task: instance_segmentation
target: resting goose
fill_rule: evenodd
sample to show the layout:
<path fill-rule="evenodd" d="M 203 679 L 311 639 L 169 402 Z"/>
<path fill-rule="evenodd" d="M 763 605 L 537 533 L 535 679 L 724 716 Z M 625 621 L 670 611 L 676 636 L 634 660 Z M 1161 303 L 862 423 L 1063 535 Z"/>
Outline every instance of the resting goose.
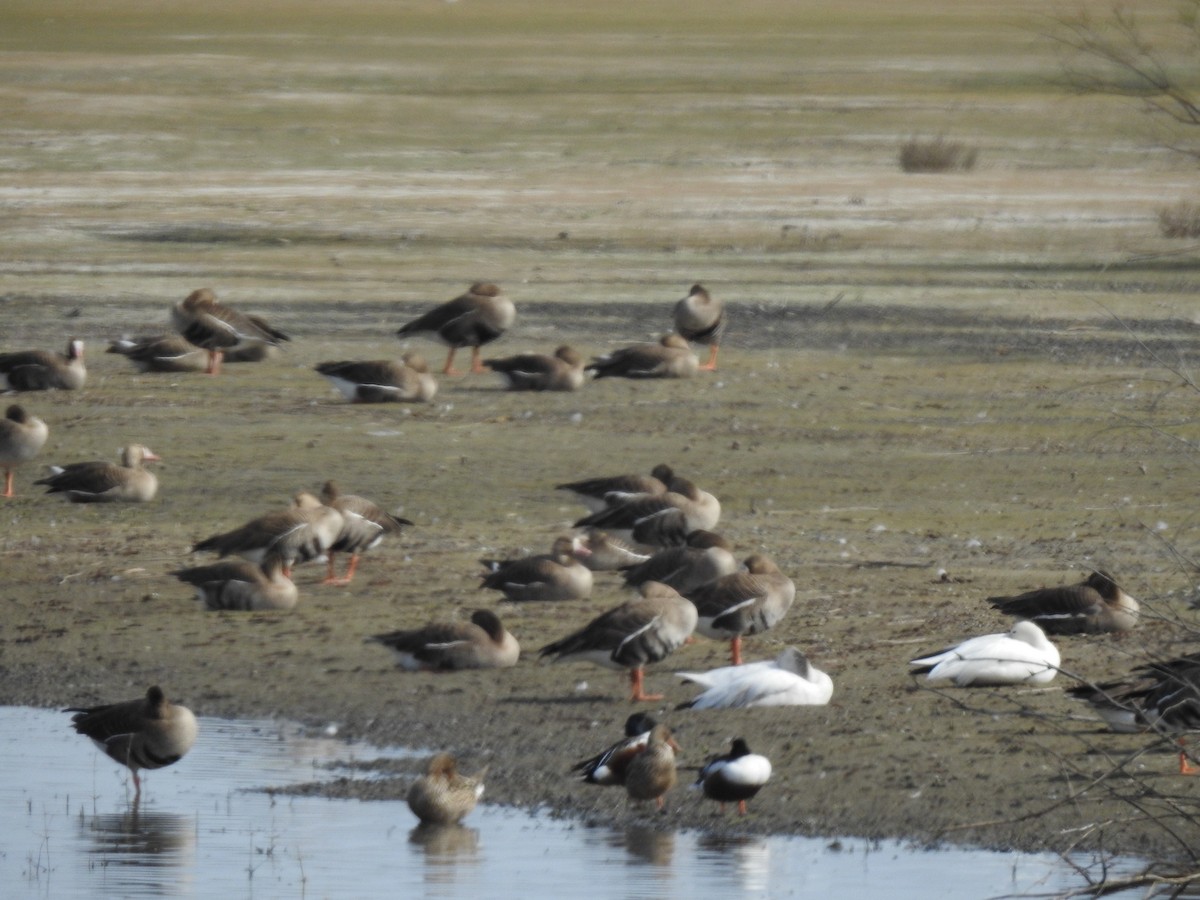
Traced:
<path fill-rule="evenodd" d="M 483 573 L 480 589 L 500 590 L 508 600 L 515 602 L 535 601 L 548 602 L 585 599 L 590 596 L 593 583 L 592 571 L 586 567 L 577 555 L 586 553 L 579 539 L 562 536 L 556 539 L 550 553 L 503 561 L 493 560 L 480 560 L 489 569 Z"/>
<path fill-rule="evenodd" d="M 577 631 L 540 649 L 539 656 L 553 656 L 555 661 L 585 661 L 616 670 L 625 669 L 630 671 L 631 701 L 648 701 L 661 699 L 661 695 L 647 695 L 644 690 L 644 666 L 661 660 L 683 644 L 696 627 L 696 610 L 693 604 L 672 588 L 653 582 L 647 582 L 640 587 L 641 595 L 605 612 Z"/>
<path fill-rule="evenodd" d="M 292 567 L 298 562 L 305 562 L 323 556 L 338 538 L 343 524 L 343 516 L 338 511 L 321 503 L 316 497 L 305 491 L 296 495 L 295 505 L 260 516 L 233 530 L 217 534 L 196 543 L 191 552 L 212 551 L 220 556 L 237 555 L 252 562 L 262 562 L 268 555 L 279 555 L 284 561 L 284 574 L 290 577 Z"/>
<path fill-rule="evenodd" d="M 673 312 L 675 329 L 685 340 L 709 346 L 710 352 L 707 362 L 699 366 L 700 370 L 715 371 L 719 346 L 727 324 L 723 303 L 713 298 L 706 289 L 699 284 L 693 284 L 687 296 L 676 303 Z"/>
<path fill-rule="evenodd" d="M 595 374 L 595 378 L 616 377 L 635 379 L 668 378 L 688 378 L 694 375 L 698 369 L 698 360 L 685 339 L 676 333 L 664 335 L 657 343 L 642 343 L 620 348 L 589 363 L 585 368 Z"/>
<path fill-rule="evenodd" d="M 194 291 L 172 308 L 172 320 L 177 331 L 189 342 L 206 350 L 209 359 L 206 371 L 210 374 L 219 374 L 224 354 L 237 349 L 265 345 L 276 346 L 291 339 L 287 335 L 272 327 L 260 317 L 243 313 L 218 301 L 211 289 L 203 288 Z"/>
<path fill-rule="evenodd" d="M 670 481 L 669 490 L 659 495 L 634 495 L 576 521 L 573 526 L 580 528 L 600 528 L 643 545 L 657 547 L 679 546 L 685 543 L 688 534 L 697 530 L 713 531 L 719 521 L 721 509 L 720 501 L 712 494 L 700 489 L 688 479 L 675 476 Z"/>
<path fill-rule="evenodd" d="M 624 570 L 625 585 L 635 587 L 646 581 L 657 581 L 671 586 L 685 596 L 705 585 L 738 570 L 739 564 L 731 552 L 731 544 L 722 536 L 712 531 L 696 530 L 688 534 L 685 545 L 661 549 L 647 560 Z"/>
<path fill-rule="evenodd" d="M 77 733 L 87 736 L 112 759 L 130 769 L 135 786 L 135 805 L 140 797 L 141 784 L 138 769 L 156 769 L 171 765 L 183 757 L 195 743 L 199 730 L 195 716 L 188 708 L 170 703 L 159 686 L 151 686 L 143 699 L 85 708 L 74 707 L 63 710 L 73 714 L 72 723 Z"/>
<path fill-rule="evenodd" d="M 499 617 L 489 610 L 475 610 L 467 622 L 433 623 L 418 629 L 396 631 L 372 636 L 367 640 L 382 644 L 393 652 L 399 666 L 410 671 L 454 671 L 468 669 L 503 668 L 515 666 L 519 659 L 520 647 L 513 635 L 505 629 Z"/>
<path fill-rule="evenodd" d="M 47 493 L 64 493 L 72 503 L 122 502 L 148 502 L 155 497 L 158 485 L 157 477 L 143 466 L 144 462 L 160 461 L 160 457 L 144 445 L 132 444 L 122 448 L 120 465 L 102 461 L 89 461 L 51 467 L 52 474 L 33 483 L 47 487 Z"/>
<path fill-rule="evenodd" d="M 84 386 L 87 374 L 84 359 L 84 341 L 73 338 L 68 342 L 66 354 L 40 350 L 19 351 L 0 354 L 0 391 L 28 391 L 57 389 L 66 390 L 78 390 Z"/>
<path fill-rule="evenodd" d="M 1080 584 L 1037 589 L 1016 596 L 988 598 L 987 602 L 1004 614 L 1034 621 L 1048 634 L 1063 634 L 1117 632 L 1128 631 L 1137 625 L 1139 617 L 1139 604 L 1135 599 L 1124 592 L 1107 572 L 1096 571 Z"/>
<path fill-rule="evenodd" d="M 795 598 L 795 585 L 770 558 L 763 554 L 753 554 L 744 561 L 745 570 L 723 576 L 687 594 L 698 610 L 697 632 L 717 640 L 729 640 L 731 644 L 731 664 L 741 664 L 741 637 L 762 633 L 778 624 L 790 608 Z"/>
<path fill-rule="evenodd" d="M 1061 660 L 1059 651 L 1047 638 L 1039 626 L 1031 621 L 1023 620 L 1016 623 L 1009 632 L 974 637 L 955 646 L 911 661 L 913 674 L 925 674 L 928 681 L 949 681 L 959 687 L 1049 683 L 1057 673 Z"/>
<path fill-rule="evenodd" d="M 400 360 L 346 361 L 321 362 L 313 368 L 323 376 L 350 402 L 365 403 L 400 402 L 426 402 L 432 400 L 438 389 L 437 381 L 429 371 L 425 359 L 418 353 L 405 353 Z"/>
<path fill-rule="evenodd" d="M 323 486 L 320 497 L 322 503 L 340 513 L 343 521 L 337 538 L 327 551 L 328 567 L 324 584 L 347 585 L 351 583 L 362 554 L 378 545 L 387 534 L 399 534 L 404 527 L 414 525 L 410 520 L 387 513 L 370 500 L 354 494 L 342 494 L 335 481 L 329 480 Z M 351 556 L 346 574 L 341 578 L 335 577 L 335 555 L 340 552 L 349 552 Z"/>
<path fill-rule="evenodd" d="M 654 800 L 659 811 L 665 808 L 664 796 L 676 784 L 677 776 L 675 753 L 681 749 L 674 739 L 668 726 L 659 722 L 651 729 L 645 749 L 633 757 L 626 769 L 624 783 L 628 797 L 635 801 Z"/>
<path fill-rule="evenodd" d="M 298 601 L 298 591 L 295 584 L 284 573 L 284 561 L 280 556 L 271 555 L 260 565 L 244 560 L 223 561 L 210 565 L 175 570 L 172 575 L 195 589 L 197 599 L 207 610 L 252 611 L 292 610 Z"/>
<path fill-rule="evenodd" d="M 484 790 L 483 779 L 486 773 L 486 768 L 473 776 L 459 775 L 455 758 L 447 753 L 439 753 L 430 760 L 426 774 L 415 781 L 410 787 L 406 797 L 409 807 L 423 824 L 448 825 L 458 823 L 474 809 Z"/>
<path fill-rule="evenodd" d="M 740 816 L 747 813 L 746 801 L 754 797 L 768 781 L 772 773 L 771 763 L 765 756 L 751 752 L 745 739 L 735 738 L 732 742 L 730 753 L 713 758 L 702 767 L 695 785 L 701 788 L 706 797 L 718 801 L 722 813 L 726 803 L 737 802 Z"/>
<path fill-rule="evenodd" d="M 622 739 L 610 745 L 600 753 L 573 765 L 570 771 L 581 773 L 580 777 L 584 782 L 604 786 L 624 785 L 627 767 L 634 757 L 646 748 L 652 729 L 658 724 L 651 715 L 638 711 L 627 718 Z"/>
<path fill-rule="evenodd" d="M 48 427 L 43 420 L 30 414 L 21 405 L 13 404 L 6 409 L 5 419 L 0 419 L 0 465 L 4 470 L 5 476 L 3 497 L 13 497 L 13 473 L 15 468 L 33 459 L 42 449 L 48 438 Z"/>
<path fill-rule="evenodd" d="M 703 672 L 679 672 L 677 677 L 703 687 L 704 691 L 693 700 L 680 704 L 678 708 L 704 709 L 765 707 L 803 705 L 827 705 L 832 697 L 833 683 L 829 675 L 818 669 L 796 648 L 788 647 L 773 660 L 722 667 Z"/>
<path fill-rule="evenodd" d="M 674 476 L 672 469 L 665 464 L 658 464 L 649 475 L 629 474 L 591 478 L 556 485 L 554 489 L 570 492 L 593 514 L 625 501 L 637 495 L 661 495 L 668 491 L 668 483 Z"/>
<path fill-rule="evenodd" d="M 470 347 L 472 351 L 471 372 L 478 374 L 484 371 L 480 358 L 480 348 L 500 337 L 514 322 L 516 313 L 514 305 L 495 284 L 478 282 L 472 285 L 465 294 L 438 306 L 400 327 L 396 333 L 399 338 L 430 332 L 450 348 L 442 373 L 448 375 L 462 374 L 453 368 L 453 360 L 458 348 Z"/>
<path fill-rule="evenodd" d="M 125 356 L 141 372 L 203 372 L 207 365 L 207 354 L 203 349 L 178 336 L 159 336 L 123 337 L 112 342 L 106 352 Z"/>
<path fill-rule="evenodd" d="M 592 529 L 579 539 L 580 551 L 575 554 L 591 571 L 615 571 L 640 564 L 651 558 L 649 553 L 639 551 L 630 544 L 608 533 Z"/>
<path fill-rule="evenodd" d="M 499 374 L 509 390 L 568 392 L 578 390 L 584 382 L 583 357 L 569 345 L 559 346 L 553 355 L 527 353 L 504 358 L 484 359 L 483 366 Z"/>

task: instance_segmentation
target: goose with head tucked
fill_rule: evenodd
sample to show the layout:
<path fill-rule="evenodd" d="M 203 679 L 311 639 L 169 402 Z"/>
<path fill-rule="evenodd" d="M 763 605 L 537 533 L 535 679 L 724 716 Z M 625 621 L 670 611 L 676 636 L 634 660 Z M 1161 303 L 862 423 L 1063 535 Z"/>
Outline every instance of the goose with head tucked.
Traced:
<path fill-rule="evenodd" d="M 284 573 L 284 560 L 276 555 L 269 555 L 260 565 L 246 560 L 226 560 L 209 565 L 179 569 L 170 574 L 195 589 L 197 599 L 205 609 L 213 611 L 286 611 L 294 608 L 298 600 L 298 588 Z"/>
<path fill-rule="evenodd" d="M 910 663 L 913 674 L 924 674 L 929 682 L 947 681 L 959 687 L 1008 685 L 1013 684 L 1045 684 L 1054 679 L 1061 661 L 1060 653 L 1037 624 L 1027 619 L 1015 623 L 1010 631 L 973 637 L 936 653 L 913 659 Z"/>
<path fill-rule="evenodd" d="M 437 622 L 415 629 L 395 631 L 372 636 L 369 641 L 381 644 L 391 650 L 399 666 L 410 671 L 456 671 L 468 669 L 507 668 L 517 665 L 520 652 L 519 643 L 493 611 L 475 610 L 467 622 Z"/>
<path fill-rule="evenodd" d="M 481 560 L 487 569 L 481 576 L 480 588 L 501 591 L 507 600 L 515 602 L 552 602 L 585 599 L 590 596 L 593 584 L 593 575 L 579 557 L 586 553 L 579 538 L 561 536 L 555 540 L 550 553 L 507 560 Z"/>
<path fill-rule="evenodd" d="M 667 492 L 669 483 L 674 476 L 672 469 L 666 464 L 659 464 L 647 475 L 631 473 L 582 479 L 556 485 L 555 489 L 569 492 L 593 514 L 640 495 L 660 495 Z"/>
<path fill-rule="evenodd" d="M 1004 614 L 1034 621 L 1048 634 L 1062 634 L 1124 632 L 1136 627 L 1139 619 L 1139 605 L 1136 599 L 1127 594 L 1107 572 L 1095 571 L 1084 581 L 1075 585 L 1039 588 L 1015 596 L 991 597 L 986 601 Z"/>
<path fill-rule="evenodd" d="M 594 373 L 596 379 L 618 377 L 631 379 L 686 378 L 692 377 L 698 371 L 699 361 L 684 338 L 677 333 L 669 333 L 653 343 L 640 343 L 620 348 L 595 359 L 584 368 Z"/>
<path fill-rule="evenodd" d="M 194 291 L 172 308 L 172 320 L 177 331 L 189 342 L 208 351 L 208 364 L 206 371 L 210 374 L 219 374 L 225 354 L 248 347 L 266 345 L 276 347 L 290 339 L 288 335 L 272 327 L 261 317 L 244 313 L 218 301 L 211 289 L 203 288 Z"/>
<path fill-rule="evenodd" d="M 499 375 L 510 391 L 544 391 L 567 392 L 578 390 L 584 382 L 583 357 L 569 345 L 561 345 L 552 354 L 525 353 L 508 357 L 483 360 L 483 366 Z"/>
<path fill-rule="evenodd" d="M 788 647 L 772 660 L 721 667 L 704 672 L 677 672 L 678 677 L 705 689 L 692 700 L 679 704 L 678 708 L 705 709 L 816 705 L 828 705 L 833 693 L 833 682 L 828 674 L 818 669 L 796 648 Z"/>
<path fill-rule="evenodd" d="M 169 335 L 153 335 L 138 337 L 123 337 L 111 342 L 106 353 L 123 355 L 141 372 L 161 372 L 166 373 L 189 372 L 203 372 L 207 366 L 207 352 L 179 336 Z"/>
<path fill-rule="evenodd" d="M 453 360 L 458 349 L 470 346 L 472 355 L 470 372 L 477 374 L 484 372 L 480 357 L 481 347 L 498 339 L 512 326 L 516 316 L 515 306 L 495 283 L 477 282 L 470 287 L 467 292 L 452 300 L 437 306 L 399 328 L 396 333 L 399 338 L 428 332 L 450 348 L 442 373 L 446 375 L 463 374 L 453 369 Z"/>
<path fill-rule="evenodd" d="M 635 587 L 646 581 L 657 581 L 671 586 L 686 596 L 703 586 L 739 569 L 739 564 L 732 554 L 729 542 L 717 533 L 700 529 L 689 533 L 683 546 L 662 548 L 643 563 L 626 568 L 623 572 L 626 586 Z"/>
<path fill-rule="evenodd" d="M 606 532 L 590 528 L 580 539 L 580 553 L 575 554 L 592 572 L 603 571 L 618 571 L 647 561 L 652 554 L 640 550 L 628 542 Z"/>
<path fill-rule="evenodd" d="M 456 759 L 450 753 L 439 753 L 430 760 L 425 775 L 417 779 L 409 788 L 406 797 L 409 807 L 422 823 L 438 825 L 451 825 L 459 822 L 474 809 L 484 790 L 483 778 L 486 774 L 486 767 L 471 777 L 459 773 Z"/>
<path fill-rule="evenodd" d="M 143 463 L 160 461 L 161 457 L 142 444 L 131 444 L 121 449 L 121 464 L 98 461 L 81 462 L 51 467 L 52 474 L 33 483 L 47 487 L 47 493 L 62 493 L 73 503 L 148 502 L 156 496 L 159 480 Z"/>
<path fill-rule="evenodd" d="M 314 369 L 329 381 L 345 399 L 353 403 L 426 402 L 432 400 L 437 393 L 438 385 L 423 356 L 413 351 L 402 355 L 399 360 L 333 361 L 318 363 Z"/>
<path fill-rule="evenodd" d="M 730 641 L 731 664 L 741 664 L 741 637 L 762 633 L 778 624 L 789 610 L 795 598 L 795 586 L 791 579 L 782 573 L 774 561 L 764 554 L 753 554 L 744 561 L 744 570 L 723 576 L 688 593 L 698 612 L 697 631 L 709 638 Z"/>
<path fill-rule="evenodd" d="M 43 420 L 30 414 L 21 405 L 13 404 L 7 408 L 4 419 L 0 419 L 0 466 L 4 471 L 4 484 L 3 497 L 13 497 L 13 473 L 16 468 L 32 460 L 43 448 L 48 438 L 49 428 Z"/>
<path fill-rule="evenodd" d="M 0 391 L 80 390 L 86 382 L 87 372 L 84 360 L 84 342 L 73 337 L 68 342 L 65 354 L 42 350 L 31 350 L 0 353 Z"/>
<path fill-rule="evenodd" d="M 692 286 L 687 296 L 676 303 L 673 312 L 675 329 L 685 340 L 709 346 L 710 352 L 707 361 L 698 367 L 702 371 L 715 371 L 720 342 L 727 326 L 724 304 L 715 298 L 699 283 Z"/>
<path fill-rule="evenodd" d="M 697 530 L 712 531 L 720 520 L 721 504 L 713 494 L 702 490 L 693 482 L 679 476 L 673 476 L 665 493 L 654 495 L 644 494 L 632 496 L 578 520 L 573 525 L 578 528 L 598 528 L 628 539 L 637 544 L 654 547 L 680 546 L 686 543 L 687 535 Z"/>

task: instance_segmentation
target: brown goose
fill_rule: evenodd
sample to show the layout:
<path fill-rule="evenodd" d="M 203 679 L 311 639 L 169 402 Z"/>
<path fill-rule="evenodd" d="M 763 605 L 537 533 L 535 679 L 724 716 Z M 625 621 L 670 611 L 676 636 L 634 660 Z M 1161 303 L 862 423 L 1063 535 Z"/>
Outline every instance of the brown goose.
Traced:
<path fill-rule="evenodd" d="M 618 349 L 589 363 L 585 368 L 595 373 L 595 378 L 618 377 L 637 379 L 662 378 L 689 378 L 697 372 L 699 362 L 684 338 L 677 334 L 672 333 L 662 337 L 657 343 L 642 343 Z"/>
<path fill-rule="evenodd" d="M 409 807 L 422 823 L 441 825 L 456 824 L 473 810 L 484 790 L 483 779 L 486 773 L 486 768 L 473 776 L 465 776 L 458 773 L 456 759 L 448 753 L 439 753 L 430 760 L 426 775 L 419 778 L 411 785 L 406 798 Z"/>
<path fill-rule="evenodd" d="M 694 605 L 671 587 L 648 581 L 640 587 L 641 595 L 603 613 L 583 628 L 542 648 L 538 656 L 554 656 L 554 661 L 586 661 L 612 669 L 629 669 L 631 684 L 631 701 L 647 701 L 661 699 L 661 695 L 647 695 L 644 691 L 644 666 L 661 660 L 683 644 L 697 626 L 697 613 Z"/>
<path fill-rule="evenodd" d="M 729 542 L 721 535 L 705 530 L 695 530 L 688 534 L 685 545 L 662 549 L 643 563 L 624 569 L 625 584 L 634 588 L 647 581 L 655 581 L 669 585 L 685 596 L 706 584 L 738 570 L 739 564 L 732 554 Z"/>
<path fill-rule="evenodd" d="M 584 382 L 583 357 L 568 345 L 559 346 L 553 355 L 539 354 L 521 354 L 509 357 L 484 360 L 482 365 L 499 374 L 509 390 L 548 391 L 558 391 L 562 392 L 578 390 Z"/>
<path fill-rule="evenodd" d="M 338 511 L 323 504 L 310 493 L 302 492 L 296 495 L 295 505 L 265 514 L 231 531 L 217 534 L 196 543 L 191 552 L 212 551 L 221 556 L 238 555 L 247 560 L 260 563 L 269 555 L 280 555 L 284 564 L 284 574 L 290 577 L 292 567 L 297 563 L 315 559 L 325 554 L 337 539 L 342 527 L 343 517 Z"/>
<path fill-rule="evenodd" d="M 480 358 L 480 347 L 500 337 L 515 321 L 515 307 L 496 284 L 479 282 L 472 285 L 465 294 L 434 308 L 398 329 L 396 333 L 400 338 L 423 333 L 432 333 L 450 348 L 442 373 L 448 375 L 462 374 L 453 369 L 453 359 L 458 348 L 472 347 L 471 373 L 484 372 Z"/>
<path fill-rule="evenodd" d="M 400 360 L 346 361 L 319 362 L 314 368 L 332 384 L 347 401 L 360 403 L 405 402 L 428 402 L 437 394 L 438 385 L 423 357 L 415 353 L 405 353 Z"/>
<path fill-rule="evenodd" d="M 107 352 L 124 356 L 141 372 L 203 372 L 207 366 L 207 354 L 203 349 L 178 336 L 166 335 L 137 337 L 123 337 L 110 343 Z"/>
<path fill-rule="evenodd" d="M 343 523 L 336 540 L 328 549 L 328 570 L 324 583 L 340 585 L 350 585 L 362 554 L 378 545 L 387 534 L 399 534 L 403 528 L 414 524 L 410 520 L 387 513 L 370 500 L 354 494 L 342 494 L 335 481 L 329 480 L 323 486 L 320 498 L 325 505 L 334 509 L 342 515 Z M 340 552 L 349 552 L 351 556 L 346 574 L 341 578 L 335 578 L 335 555 Z"/>
<path fill-rule="evenodd" d="M 194 587 L 197 600 L 209 610 L 250 611 L 289 610 L 294 608 L 298 599 L 298 591 L 295 585 L 283 572 L 284 563 L 282 557 L 271 555 L 260 565 L 243 560 L 225 561 L 210 565 L 181 569 L 171 573 L 179 580 Z"/>
<path fill-rule="evenodd" d="M 41 451 L 48 437 L 48 428 L 45 422 L 39 418 L 31 415 L 20 405 L 11 404 L 6 411 L 5 418 L 0 420 L 0 468 L 4 469 L 5 477 L 3 497 L 13 497 L 13 472 L 16 467 L 31 460 Z"/>
<path fill-rule="evenodd" d="M 27 391 L 57 389 L 66 390 L 78 390 L 84 386 L 87 376 L 84 360 L 84 346 L 83 341 L 73 338 L 68 342 L 66 355 L 40 350 L 20 351 L 0 354 L 0 391 Z"/>
<path fill-rule="evenodd" d="M 155 497 L 158 485 L 157 477 L 143 466 L 144 462 L 160 461 L 160 457 L 144 445 L 132 444 L 121 449 L 121 461 L 119 465 L 103 461 L 89 461 L 51 467 L 52 474 L 33 483 L 47 486 L 47 493 L 64 493 L 69 501 L 77 503 L 118 502 L 148 502 Z"/>
<path fill-rule="evenodd" d="M 731 640 L 731 665 L 741 665 L 741 637 L 767 631 L 782 619 L 794 601 L 795 585 L 766 554 L 753 554 L 745 560 L 745 571 L 724 576 L 687 594 L 695 605 L 699 616 L 696 630 L 707 637 L 717 640 Z"/>
<path fill-rule="evenodd" d="M 86 708 L 67 708 L 64 712 L 74 713 L 72 723 L 77 733 L 87 736 L 112 759 L 130 769 L 135 786 L 135 804 L 140 797 L 139 769 L 157 769 L 173 764 L 183 757 L 194 744 L 198 734 L 198 725 L 194 714 L 184 706 L 170 704 L 159 686 L 151 686 L 143 699 Z"/>
<path fill-rule="evenodd" d="M 260 317 L 243 313 L 219 302 L 209 288 L 195 290 L 172 308 L 172 320 L 178 332 L 189 342 L 208 351 L 209 361 L 206 370 L 210 375 L 219 373 L 224 354 L 254 345 L 277 345 L 290 339 L 286 334 L 273 328 Z"/>
<path fill-rule="evenodd" d="M 556 485 L 554 489 L 570 492 L 591 512 L 598 512 L 640 494 L 660 495 L 667 492 L 667 484 L 674 476 L 672 469 L 665 464 L 658 464 L 649 475 L 627 474 L 590 478 Z"/>
<path fill-rule="evenodd" d="M 367 640 L 382 644 L 391 650 L 402 668 L 411 671 L 452 671 L 468 669 L 503 668 L 515 666 L 521 653 L 517 640 L 504 627 L 499 617 L 489 610 L 476 610 L 468 622 L 433 623 L 419 629 L 397 631 L 373 636 Z"/>
<path fill-rule="evenodd" d="M 628 797 L 635 801 L 654 800 L 659 811 L 665 808 L 664 796 L 677 782 L 677 772 L 675 754 L 680 748 L 674 740 L 670 728 L 661 722 L 651 729 L 645 749 L 631 760 L 626 770 L 625 785 Z"/>
<path fill-rule="evenodd" d="M 700 489 L 690 480 L 675 476 L 670 480 L 670 489 L 661 495 L 636 495 L 576 521 L 574 527 L 603 529 L 644 545 L 662 547 L 682 545 L 693 530 L 713 530 L 720 519 L 720 504 L 715 496 Z"/>
<path fill-rule="evenodd" d="M 576 554 L 586 566 L 594 572 L 601 571 L 616 571 L 643 563 L 651 557 L 649 553 L 639 551 L 630 544 L 605 532 L 592 529 L 579 539 L 581 552 Z"/>
<path fill-rule="evenodd" d="M 723 303 L 713 298 L 706 289 L 699 284 L 693 284 L 688 295 L 676 303 L 673 312 L 675 329 L 685 340 L 709 346 L 710 352 L 708 360 L 699 366 L 700 370 L 715 371 L 719 346 L 727 324 Z"/>
<path fill-rule="evenodd" d="M 1139 618 L 1139 604 L 1135 599 L 1124 592 L 1107 572 L 1097 571 L 1077 585 L 1036 589 L 1016 596 L 988 598 L 988 603 L 1005 614 L 1034 621 L 1048 634 L 1102 633 L 1128 631 L 1137 625 Z"/>
<path fill-rule="evenodd" d="M 564 536 L 556 539 L 550 553 L 509 560 L 480 560 L 488 569 L 482 576 L 481 588 L 501 591 L 508 600 L 515 602 L 535 601 L 548 602 L 585 599 L 590 596 L 593 583 L 593 574 L 575 554 L 585 553 L 580 540 Z"/>

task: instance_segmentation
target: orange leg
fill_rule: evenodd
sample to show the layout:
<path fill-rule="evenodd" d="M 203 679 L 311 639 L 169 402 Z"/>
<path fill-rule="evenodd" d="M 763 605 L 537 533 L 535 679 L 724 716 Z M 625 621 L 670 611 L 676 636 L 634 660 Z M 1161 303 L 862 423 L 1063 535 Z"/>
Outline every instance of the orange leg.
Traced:
<path fill-rule="evenodd" d="M 9 468 L 5 468 L 5 489 L 3 495 L 5 497 L 10 497 L 14 496 L 13 487 L 13 470 Z"/>
<path fill-rule="evenodd" d="M 738 809 L 739 815 L 745 816 L 747 812 L 747 806 L 745 800 L 738 801 Z"/>
<path fill-rule="evenodd" d="M 475 345 L 472 349 L 472 356 L 470 372 L 474 374 L 481 374 L 487 371 L 483 366 L 481 360 L 481 348 Z"/>
<path fill-rule="evenodd" d="M 649 695 L 644 692 L 644 675 L 643 670 L 640 666 L 630 671 L 630 678 L 632 689 L 630 700 L 632 702 L 645 701 L 653 701 L 663 699 L 663 695 L 659 694 L 655 695 Z"/>
<path fill-rule="evenodd" d="M 352 554 L 345 576 L 337 579 L 334 575 L 334 570 L 333 555 L 330 554 L 329 566 L 327 576 L 322 583 L 343 586 L 350 584 L 352 582 L 360 557 L 358 554 Z"/>
<path fill-rule="evenodd" d="M 453 368 L 453 361 L 457 348 L 451 347 L 448 354 L 442 373 L 446 375 L 459 375 L 463 374 Z"/>
<path fill-rule="evenodd" d="M 1179 754 L 1179 771 L 1181 775 L 1195 775 L 1200 774 L 1200 766 L 1193 765 L 1188 756 L 1186 745 L 1186 739 L 1179 739 L 1178 743 L 1182 748 Z"/>
<path fill-rule="evenodd" d="M 719 349 L 719 345 L 714 344 L 710 346 L 710 351 L 708 360 L 703 364 L 699 366 L 699 369 L 703 371 L 716 371 L 716 362 Z"/>
<path fill-rule="evenodd" d="M 208 354 L 209 361 L 206 370 L 206 374 L 216 375 L 221 372 L 223 357 L 223 350 L 218 349 L 216 350 L 210 350 Z"/>
<path fill-rule="evenodd" d="M 326 576 L 321 583 L 323 584 L 340 585 L 346 582 L 337 578 L 335 574 L 335 560 L 336 554 L 331 551 L 327 551 L 327 572 Z"/>
<path fill-rule="evenodd" d="M 741 646 L 741 638 L 740 635 L 731 639 L 731 665 L 742 665 Z"/>

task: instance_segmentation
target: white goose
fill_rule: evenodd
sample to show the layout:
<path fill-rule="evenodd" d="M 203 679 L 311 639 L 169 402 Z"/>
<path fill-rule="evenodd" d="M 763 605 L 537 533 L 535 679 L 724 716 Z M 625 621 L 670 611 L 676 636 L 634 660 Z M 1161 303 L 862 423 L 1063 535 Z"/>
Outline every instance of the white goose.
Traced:
<path fill-rule="evenodd" d="M 705 672 L 678 672 L 680 678 L 706 689 L 691 701 L 681 704 L 680 708 L 704 709 L 820 705 L 828 704 L 833 694 L 833 682 L 828 674 L 818 669 L 796 648 L 788 647 L 773 660 L 722 667 Z"/>
<path fill-rule="evenodd" d="M 1044 631 L 1031 621 L 1023 620 L 1016 623 L 1009 632 L 984 635 L 968 639 L 956 646 L 910 661 L 914 674 L 925 674 L 928 681 L 950 681 L 957 687 L 1048 683 L 1056 676 L 1061 659 L 1059 651 L 1046 637 Z"/>

